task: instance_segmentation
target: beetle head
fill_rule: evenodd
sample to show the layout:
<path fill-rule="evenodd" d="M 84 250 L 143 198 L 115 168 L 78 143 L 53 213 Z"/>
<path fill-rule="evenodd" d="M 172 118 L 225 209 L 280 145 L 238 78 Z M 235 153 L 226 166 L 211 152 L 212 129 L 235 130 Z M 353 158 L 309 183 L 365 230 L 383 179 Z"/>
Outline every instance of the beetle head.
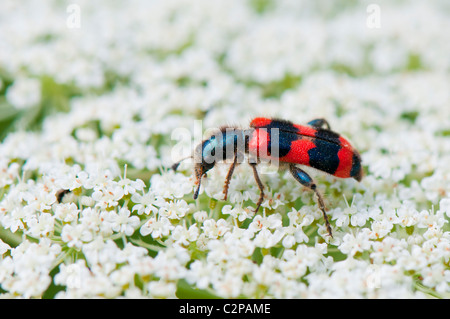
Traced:
<path fill-rule="evenodd" d="M 206 173 L 215 166 L 216 161 L 214 155 L 209 152 L 205 152 L 205 143 L 209 143 L 209 140 L 205 140 L 205 141 L 198 145 L 194 151 L 194 166 L 195 184 L 198 186 L 194 194 L 194 200 L 198 197 L 199 192 L 201 183 L 201 179 L 205 176 L 206 178 Z"/>

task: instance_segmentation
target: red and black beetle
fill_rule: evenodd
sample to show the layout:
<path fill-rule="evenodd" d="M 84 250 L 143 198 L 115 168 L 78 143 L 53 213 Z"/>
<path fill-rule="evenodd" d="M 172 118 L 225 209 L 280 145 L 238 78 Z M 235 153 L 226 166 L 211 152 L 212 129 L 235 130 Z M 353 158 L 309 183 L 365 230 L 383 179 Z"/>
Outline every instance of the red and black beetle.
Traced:
<path fill-rule="evenodd" d="M 197 188 L 194 194 L 194 200 L 198 197 L 202 177 L 218 162 L 228 160 L 233 160 L 227 175 L 223 191 L 225 200 L 227 198 L 228 188 L 235 166 L 244 161 L 246 154 L 249 163 L 253 170 L 255 180 L 260 190 L 260 196 L 255 211 L 257 212 L 264 198 L 264 187 L 259 177 L 256 166 L 262 158 L 278 162 L 282 168 L 288 168 L 293 176 L 299 183 L 313 191 L 317 197 L 318 205 L 324 217 L 328 233 L 332 237 L 331 227 L 326 212 L 324 201 L 313 179 L 304 171 L 296 165 L 302 165 L 309 166 L 340 178 L 353 178 L 361 182 L 362 174 L 361 158 L 357 150 L 344 138 L 337 133 L 331 130 L 327 121 L 323 119 L 316 119 L 311 121 L 306 125 L 298 125 L 286 120 L 264 118 L 259 117 L 252 120 L 250 124 L 250 129 L 242 129 L 230 127 L 224 127 L 196 147 L 193 155 L 189 157 L 194 159 L 195 164 L 194 168 Z M 176 170 L 181 162 L 180 160 L 171 167 Z"/>

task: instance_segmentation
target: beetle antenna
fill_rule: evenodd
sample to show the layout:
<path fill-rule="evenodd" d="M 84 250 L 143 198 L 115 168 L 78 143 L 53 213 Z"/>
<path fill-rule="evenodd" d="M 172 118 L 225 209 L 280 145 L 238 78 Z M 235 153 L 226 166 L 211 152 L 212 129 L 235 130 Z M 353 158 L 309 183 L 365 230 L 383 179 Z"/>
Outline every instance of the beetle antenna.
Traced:
<path fill-rule="evenodd" d="M 202 177 L 204 175 L 200 176 L 198 183 L 198 186 L 195 192 L 194 191 L 194 195 L 193 197 L 195 201 L 198 197 L 200 189 Z"/>
<path fill-rule="evenodd" d="M 187 160 L 185 159 L 193 158 L 193 157 L 191 154 L 190 156 L 183 158 L 177 162 L 172 165 L 171 168 L 173 170 L 176 172 L 178 168 L 182 161 Z"/>

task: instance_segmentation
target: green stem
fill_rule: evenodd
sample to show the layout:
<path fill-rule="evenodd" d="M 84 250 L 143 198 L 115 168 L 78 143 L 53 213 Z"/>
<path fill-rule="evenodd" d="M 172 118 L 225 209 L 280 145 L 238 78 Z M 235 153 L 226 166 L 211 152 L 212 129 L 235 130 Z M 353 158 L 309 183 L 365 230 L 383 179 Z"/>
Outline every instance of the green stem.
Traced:
<path fill-rule="evenodd" d="M 74 252 L 74 249 L 70 248 L 68 250 L 59 254 L 57 258 L 53 261 L 51 268 L 52 270 L 61 264 L 67 257 L 68 256 Z"/>
<path fill-rule="evenodd" d="M 151 251 L 158 252 L 166 248 L 160 246 L 147 243 L 140 239 L 129 238 L 129 242 L 130 240 L 132 243 L 144 248 L 145 248 Z"/>
<path fill-rule="evenodd" d="M 0 229 L 0 238 L 1 240 L 9 245 L 14 248 L 15 247 L 22 243 L 23 239 L 22 235 L 17 233 L 14 233 L 7 229 L 1 228 Z"/>
<path fill-rule="evenodd" d="M 424 285 L 418 280 L 415 280 L 414 284 L 415 288 L 423 293 L 424 293 L 435 298 L 441 299 L 445 299 L 448 298 L 441 295 L 441 294 L 435 291 L 435 290 Z"/>

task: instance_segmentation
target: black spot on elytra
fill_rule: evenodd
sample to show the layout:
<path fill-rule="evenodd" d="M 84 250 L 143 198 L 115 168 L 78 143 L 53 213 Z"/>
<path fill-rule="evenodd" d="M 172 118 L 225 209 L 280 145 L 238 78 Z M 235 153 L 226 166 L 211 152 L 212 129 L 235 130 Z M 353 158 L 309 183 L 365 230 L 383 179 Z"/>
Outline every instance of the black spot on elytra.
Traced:
<path fill-rule="evenodd" d="M 339 134 L 334 132 L 330 130 L 324 129 L 318 129 L 315 135 L 318 139 L 326 140 L 327 141 L 332 142 L 330 143 L 340 144 L 340 139 L 339 141 L 340 136 Z"/>
<path fill-rule="evenodd" d="M 330 174 L 334 174 L 339 166 L 339 160 L 338 153 L 341 148 L 341 146 L 337 144 L 327 141 L 319 139 L 315 139 L 314 142 L 316 146 L 308 151 L 309 159 L 309 163 L 311 167 L 321 170 Z"/>
<path fill-rule="evenodd" d="M 358 181 L 360 181 L 362 177 L 361 168 L 361 159 L 359 155 L 360 154 L 354 153 L 352 159 L 352 168 L 351 166 L 350 176 L 354 178 Z"/>
<path fill-rule="evenodd" d="M 267 154 L 272 156 L 283 157 L 287 155 L 290 151 L 292 142 L 297 140 L 302 137 L 298 134 L 299 130 L 294 126 L 292 122 L 284 120 L 277 119 L 273 119 L 268 125 L 264 127 L 270 135 L 270 140 L 268 144 Z M 272 146 L 274 141 L 277 145 Z M 272 155 L 272 147 L 274 148 L 273 151 L 274 151 Z"/>

